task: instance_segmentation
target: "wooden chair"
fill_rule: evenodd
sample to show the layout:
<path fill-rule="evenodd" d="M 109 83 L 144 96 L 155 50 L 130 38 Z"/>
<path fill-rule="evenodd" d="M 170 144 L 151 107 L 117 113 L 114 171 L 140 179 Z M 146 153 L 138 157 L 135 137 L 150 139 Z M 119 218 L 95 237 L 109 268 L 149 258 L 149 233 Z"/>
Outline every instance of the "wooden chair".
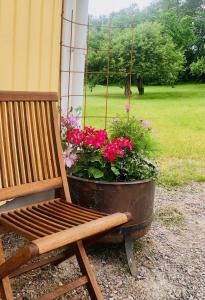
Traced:
<path fill-rule="evenodd" d="M 5 92 L 0 92 L 0 200 L 6 200 L 34 194 L 44 191 L 64 189 L 65 199 L 57 198 L 35 204 L 4 212 L 0 214 L 0 226 L 1 234 L 11 231 L 18 233 L 29 240 L 27 244 L 11 257 L 5 261 L 2 243 L 0 243 L 0 289 L 2 299 L 13 300 L 13 294 L 9 279 L 52 262 L 59 262 L 75 254 L 82 272 L 82 276 L 76 280 L 38 298 L 40 300 L 53 299 L 73 289 L 86 285 L 91 299 L 103 299 L 102 295 L 87 257 L 83 240 L 111 229 L 127 222 L 130 217 L 128 213 L 116 213 L 112 215 L 108 215 L 80 207 L 71 203 L 64 166 L 57 117 L 57 93 L 31 92 Z M 65 252 L 29 264 L 27 263 L 35 257 L 66 245 L 70 245 Z"/>

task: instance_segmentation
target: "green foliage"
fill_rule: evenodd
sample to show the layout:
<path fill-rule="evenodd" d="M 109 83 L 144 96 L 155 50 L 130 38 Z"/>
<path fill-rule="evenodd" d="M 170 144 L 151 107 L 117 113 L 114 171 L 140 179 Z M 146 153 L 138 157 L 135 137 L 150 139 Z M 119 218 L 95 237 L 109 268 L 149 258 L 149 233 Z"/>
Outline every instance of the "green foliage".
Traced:
<path fill-rule="evenodd" d="M 142 156 L 147 157 L 153 157 L 153 155 L 156 151 L 157 149 L 157 145 L 153 138 L 152 134 L 151 133 L 151 128 L 142 126 L 142 122 L 134 117 L 129 118 L 128 120 L 118 117 L 113 120 L 109 127 L 109 131 L 112 139 L 120 136 L 127 137 L 131 139 L 133 143 L 133 147 L 135 151 L 139 152 Z"/>
<path fill-rule="evenodd" d="M 205 57 L 201 57 L 203 58 L 199 58 L 195 63 L 194 61 L 191 65 L 191 70 L 192 74 L 201 75 L 199 76 L 204 75 L 205 75 Z"/>
<path fill-rule="evenodd" d="M 196 41 L 195 29 L 193 19 L 191 16 L 186 15 L 182 17 L 178 15 L 175 9 L 174 9 L 164 12 L 160 17 L 160 22 L 162 25 L 167 34 L 167 35 L 171 37 L 173 42 L 176 46 L 178 49 L 182 49 L 188 51 L 190 51 L 190 49 Z"/>
<path fill-rule="evenodd" d="M 109 84 L 125 86 L 127 78 L 125 73 L 130 71 L 130 52 L 133 51 L 132 68 L 134 73 L 132 85 L 136 84 L 139 75 L 143 77 L 146 84 L 161 84 L 168 83 L 172 85 L 179 80 L 199 80 L 204 81 L 205 76 L 190 72 L 190 65 L 205 56 L 205 17 L 204 4 L 203 0 L 160 0 L 154 2 L 147 8 L 140 11 L 136 5 L 112 14 L 108 17 L 92 18 L 91 23 L 93 26 L 89 35 L 89 48 L 94 50 L 89 50 L 88 61 L 88 67 L 89 71 L 101 71 L 105 74 L 89 74 L 88 78 L 88 82 L 91 88 L 98 84 L 106 84 L 107 80 L 106 75 L 108 64 L 111 72 L 120 71 L 122 75 L 109 74 Z M 101 27 L 98 25 L 105 25 L 109 26 L 110 23 L 113 27 L 110 33 L 108 27 Z M 100 48 L 106 49 L 110 48 L 109 56 L 106 51 L 96 51 Z M 132 26 L 136 27 L 132 38 Z M 127 27 L 131 28 L 125 29 Z"/>
<path fill-rule="evenodd" d="M 75 165 L 71 168 L 70 172 L 75 176 L 83 178 L 98 180 L 103 181 L 116 181 L 120 182 L 129 181 L 152 179 L 152 180 L 156 179 L 157 175 L 157 170 L 155 166 L 149 161 L 141 157 L 137 152 L 133 151 L 131 155 L 127 153 L 123 158 L 119 158 L 111 163 L 102 158 L 102 154 L 100 150 L 84 149 L 84 152 L 78 154 L 78 159 Z"/>
<path fill-rule="evenodd" d="M 157 161 L 160 168 L 160 174 L 159 183 L 168 186 L 172 186 L 184 184 L 194 181 L 205 181 L 205 124 L 204 120 L 205 112 L 205 84 L 185 84 L 181 85 L 177 85 L 173 88 L 166 86 L 148 86 L 146 94 L 142 98 L 136 95 L 131 98 L 131 107 L 130 116 L 134 116 L 140 119 L 150 120 L 153 123 L 152 134 L 157 143 L 159 150 L 157 153 Z M 92 96 L 88 98 L 87 115 L 104 115 L 104 92 L 105 88 L 101 86 L 97 86 L 92 92 Z M 110 117 L 116 115 L 116 107 L 120 116 L 124 116 L 124 107 L 125 101 L 120 87 L 109 87 L 109 95 L 108 113 Z M 104 120 L 99 118 L 89 119 L 89 124 L 99 128 L 104 127 Z"/>
<path fill-rule="evenodd" d="M 177 79 L 180 71 L 183 69 L 184 59 L 183 54 L 180 50 L 176 48 L 170 36 L 165 34 L 161 25 L 156 22 L 145 22 L 135 28 L 133 33 L 131 29 L 123 29 L 118 32 L 114 31 L 112 34 L 112 50 L 109 56 L 109 66 L 111 73 L 108 81 L 113 84 L 119 84 L 120 86 L 124 86 L 126 81 L 127 75 L 125 74 L 130 72 L 131 53 L 132 51 L 132 72 L 135 74 L 132 79 L 136 82 L 139 75 L 144 79 L 146 83 L 152 82 L 165 83 L 169 83 L 173 84 Z M 103 73 L 107 71 L 108 60 L 107 53 L 104 51 L 91 50 L 88 57 L 88 69 L 91 71 Z M 92 49 L 102 48 L 105 49 L 109 47 L 106 33 L 102 31 L 93 31 L 90 36 L 89 43 Z M 104 74 L 91 74 L 89 76 L 88 83 L 92 89 L 97 84 L 106 84 L 106 78 Z M 112 74 L 112 71 L 117 71 L 121 74 Z"/>

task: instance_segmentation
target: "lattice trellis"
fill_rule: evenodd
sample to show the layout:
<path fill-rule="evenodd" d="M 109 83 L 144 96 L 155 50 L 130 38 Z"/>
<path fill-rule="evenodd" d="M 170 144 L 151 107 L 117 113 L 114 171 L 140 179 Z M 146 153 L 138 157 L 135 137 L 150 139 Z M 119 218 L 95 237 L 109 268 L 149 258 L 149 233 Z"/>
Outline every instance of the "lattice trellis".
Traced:
<path fill-rule="evenodd" d="M 69 64 L 66 70 L 60 70 L 61 74 L 66 72 L 68 75 L 68 81 L 67 94 L 61 96 L 61 100 L 64 97 L 68 98 L 69 103 L 71 97 L 83 97 L 83 106 L 81 118 L 82 118 L 82 126 L 89 125 L 89 120 L 93 118 L 99 118 L 104 120 L 104 127 L 106 128 L 108 123 L 108 119 L 115 117 L 116 116 L 108 116 L 108 105 L 110 96 L 109 91 L 110 76 L 115 75 L 123 75 L 129 77 L 129 84 L 131 88 L 132 83 L 132 79 L 133 75 L 137 75 L 133 71 L 133 58 L 134 32 L 135 26 L 133 25 L 128 27 L 123 25 L 117 26 L 113 26 L 111 20 L 108 25 L 103 25 L 93 24 L 89 19 L 87 24 L 80 23 L 73 20 L 73 14 L 71 19 L 66 18 L 62 15 L 62 21 L 70 23 L 70 43 L 65 45 L 61 41 L 61 47 L 69 48 L 69 56 L 70 54 Z M 110 71 L 110 55 L 112 51 L 111 42 L 111 34 L 113 29 L 118 30 L 125 29 L 129 29 L 131 32 L 132 39 L 131 37 L 130 55 L 130 59 L 128 63 L 129 67 L 129 72 L 123 72 L 119 70 Z M 87 109 L 90 96 L 91 97 L 95 97 L 102 96 L 88 91 L 87 84 L 88 86 L 88 79 L 90 75 L 99 75 L 97 74 L 105 75 L 106 79 L 104 98 L 105 98 L 104 107 L 104 114 L 97 116 L 93 115 L 89 115 Z M 89 39 L 90 31 L 93 27 L 98 28 L 102 28 L 107 29 L 108 35 L 107 43 L 108 47 L 104 48 L 93 48 L 89 44 Z M 96 71 L 89 70 L 88 65 L 88 56 L 91 51 L 102 51 L 107 53 L 107 60 L 106 71 L 102 70 Z M 73 46 L 72 39 L 73 41 L 73 26 L 77 26 L 75 25 L 86 27 L 87 31 L 87 44 L 85 48 L 77 47 Z M 72 70 L 71 66 L 72 64 L 72 51 L 80 50 L 85 52 L 85 66 L 84 71 Z M 70 83 L 72 74 L 84 74 L 84 86 L 83 93 L 72 94 L 70 88 Z M 129 94 L 127 98 L 127 103 L 131 103 L 131 94 Z M 127 115 L 129 119 L 129 111 Z M 70 106 L 68 103 L 68 107 Z"/>

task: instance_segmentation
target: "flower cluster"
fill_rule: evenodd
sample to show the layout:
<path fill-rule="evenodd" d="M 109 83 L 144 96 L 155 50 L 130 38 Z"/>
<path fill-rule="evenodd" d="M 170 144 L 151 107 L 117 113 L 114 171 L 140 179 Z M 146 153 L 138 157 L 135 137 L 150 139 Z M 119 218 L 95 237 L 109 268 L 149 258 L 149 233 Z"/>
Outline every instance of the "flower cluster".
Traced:
<path fill-rule="evenodd" d="M 77 154 L 75 153 L 73 153 L 73 148 L 71 144 L 69 144 L 66 150 L 65 150 L 63 154 L 64 158 L 65 165 L 69 168 L 71 168 L 73 166 L 77 159 Z"/>
<path fill-rule="evenodd" d="M 62 118 L 61 127 L 62 144 L 64 152 L 64 161 L 69 173 L 75 176 L 83 178 L 105 181 L 124 181 L 139 180 L 156 177 L 156 169 L 150 162 L 145 159 L 151 150 L 151 136 L 151 123 L 143 120 L 139 120 L 135 117 L 123 119 L 118 118 L 114 120 L 109 129 L 109 138 L 106 130 L 98 130 L 92 127 L 86 127 L 83 129 L 80 128 L 79 115 L 77 111 L 71 111 L 68 116 Z M 128 114 L 131 108 L 129 103 L 126 103 L 124 107 Z"/>
<path fill-rule="evenodd" d="M 78 117 L 73 114 L 69 114 L 66 118 L 66 116 L 62 116 L 61 119 L 61 127 L 62 131 L 67 131 L 68 129 L 77 128 L 78 126 Z"/>
<path fill-rule="evenodd" d="M 127 138 L 116 138 L 111 141 L 109 141 L 108 136 L 106 130 L 96 130 L 95 128 L 89 127 L 85 127 L 84 131 L 76 128 L 71 129 L 67 133 L 67 140 L 69 144 L 72 144 L 79 147 L 79 145 L 83 149 L 90 148 L 99 149 L 102 155 L 107 161 L 112 162 L 118 158 L 122 158 L 127 151 L 132 151 L 133 147 L 131 140 Z"/>
<path fill-rule="evenodd" d="M 130 140 L 127 138 L 115 138 L 111 143 L 107 143 L 105 146 L 105 148 L 102 152 L 104 158 L 111 162 L 117 159 L 117 157 L 123 157 L 126 151 L 132 151 L 133 147 L 131 140 Z"/>
<path fill-rule="evenodd" d="M 85 138 L 83 142 L 83 147 L 87 147 L 92 146 L 96 149 L 98 149 L 102 147 L 105 143 L 106 142 L 108 137 L 107 136 L 107 132 L 104 130 L 97 130 L 91 127 L 85 127 L 85 131 L 84 129 L 85 134 Z"/>
<path fill-rule="evenodd" d="M 107 136 L 107 132 L 104 130 L 97 130 L 91 127 L 85 127 L 85 129 L 83 130 L 78 129 L 74 128 L 68 131 L 67 134 L 67 140 L 68 142 L 78 146 L 80 145 L 85 148 L 92 146 L 93 147 L 96 149 L 98 149 L 102 147 L 106 142 L 108 137 Z"/>
<path fill-rule="evenodd" d="M 78 128 L 74 128 L 70 130 L 67 133 L 67 141 L 72 144 L 76 145 L 80 145 L 82 141 L 85 137 L 85 133 L 79 129 Z"/>

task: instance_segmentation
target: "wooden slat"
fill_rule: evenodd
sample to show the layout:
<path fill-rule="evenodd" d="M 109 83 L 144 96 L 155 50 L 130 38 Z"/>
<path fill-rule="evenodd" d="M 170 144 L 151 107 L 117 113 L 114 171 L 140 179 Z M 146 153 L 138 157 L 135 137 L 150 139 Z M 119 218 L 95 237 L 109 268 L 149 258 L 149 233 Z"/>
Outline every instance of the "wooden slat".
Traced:
<path fill-rule="evenodd" d="M 25 158 L 26 164 L 25 162 L 27 177 L 27 182 L 31 183 L 32 182 L 32 178 L 30 162 L 29 150 L 27 137 L 26 130 L 26 122 L 25 118 L 24 103 L 22 102 L 20 102 L 20 112 L 22 135 L 23 146 Z"/>
<path fill-rule="evenodd" d="M 17 209 L 16 214 L 18 215 L 32 224 L 36 225 L 43 229 L 44 227 L 48 232 L 48 234 L 54 233 L 60 231 L 56 228 L 58 227 L 51 226 L 44 220 L 38 220 L 40 219 L 36 216 L 29 213 L 29 211 L 22 211 L 24 210 L 18 211 Z"/>
<path fill-rule="evenodd" d="M 9 187 L 5 189 L 0 189 L 0 201 L 3 200 L 7 200 L 12 198 L 17 197 L 23 196 L 40 192 L 58 188 L 62 187 L 62 181 L 61 177 L 57 177 L 57 178 L 50 179 L 36 182 L 28 183 L 28 184 L 11 187 Z"/>
<path fill-rule="evenodd" d="M 35 181 L 39 181 L 37 171 L 36 160 L 34 148 L 34 144 L 32 131 L 31 122 L 30 110 L 30 106 L 28 102 L 26 102 L 25 105 L 26 112 L 25 110 L 26 117 L 27 133 L 29 148 L 31 163 L 33 179 Z"/>
<path fill-rule="evenodd" d="M 32 208 L 39 213 L 40 213 L 45 216 L 54 220 L 57 220 L 58 224 L 63 225 L 61 226 L 65 226 L 66 230 L 68 228 L 74 227 L 72 226 L 74 225 L 68 222 L 68 218 L 63 218 L 58 216 L 58 219 L 57 217 L 55 213 L 55 212 L 50 211 L 45 208 L 44 208 L 41 206 L 37 207 Z"/>
<path fill-rule="evenodd" d="M 88 216 L 85 215 L 87 214 L 78 213 L 78 212 L 74 210 L 72 212 L 72 210 L 65 207 L 62 207 L 61 204 L 53 203 L 52 202 L 52 207 L 54 207 L 54 209 L 58 209 L 59 213 L 60 211 L 66 213 L 66 215 L 67 215 L 75 220 L 75 219 L 77 220 L 81 220 L 83 222 L 87 222 L 93 220 L 91 219 L 95 219 L 97 218 L 92 218 Z"/>
<path fill-rule="evenodd" d="M 19 227 L 19 226 L 15 224 L 11 218 L 10 219 L 8 218 L 1 218 L 1 222 L 5 227 L 9 228 L 9 231 L 13 231 L 17 233 L 22 236 L 23 235 L 24 237 L 29 239 L 30 240 L 34 240 L 38 238 L 39 238 L 39 236 L 31 231 L 28 232 L 24 227 L 24 226 Z"/>
<path fill-rule="evenodd" d="M 16 211 L 13 213 L 8 215 L 11 216 L 13 220 L 18 220 L 16 221 L 20 222 L 20 226 L 27 226 L 28 230 L 34 230 L 43 236 L 49 235 L 49 234 L 53 233 L 52 231 L 47 229 L 47 228 L 40 226 L 40 224 L 35 224 L 37 223 L 28 220 L 28 217 L 23 216 L 22 214 L 17 211 Z"/>
<path fill-rule="evenodd" d="M 0 91 L 0 101 L 56 101 L 54 102 L 58 101 L 58 97 L 57 93 L 53 92 L 35 92 L 17 91 Z"/>
<path fill-rule="evenodd" d="M 8 176 L 9 186 L 14 186 L 14 175 L 13 164 L 11 154 L 11 146 L 10 148 L 11 143 L 10 138 L 8 120 L 8 112 L 7 105 L 4 101 L 3 105 L 2 118 L 2 124 L 4 137 L 2 138 L 4 139 L 5 151 L 6 163 L 6 167 L 8 171 Z"/>
<path fill-rule="evenodd" d="M 37 121 L 37 125 L 36 129 L 38 133 L 39 141 L 40 150 L 40 154 L 42 158 L 42 166 L 44 175 L 44 179 L 48 179 L 49 178 L 48 173 L 48 169 L 46 159 L 45 142 L 43 134 L 42 123 L 41 113 L 40 108 L 40 104 L 38 101 L 35 106 L 36 110 Z"/>
<path fill-rule="evenodd" d="M 14 102 L 14 114 L 16 133 L 17 146 L 19 158 L 19 165 L 21 178 L 21 182 L 22 184 L 26 183 L 26 177 L 25 166 L 24 159 L 23 144 L 21 128 L 20 123 L 20 118 L 19 103 Z"/>
<path fill-rule="evenodd" d="M 10 102 L 8 104 L 8 114 L 10 134 L 11 143 L 10 146 L 12 155 L 12 159 L 14 168 L 14 174 L 15 184 L 18 185 L 21 183 L 20 179 L 19 164 L 19 160 L 17 154 L 16 134 L 15 130 L 14 117 L 13 103 L 11 102 Z"/>
<path fill-rule="evenodd" d="M 58 288 L 53 291 L 49 293 L 45 294 L 42 296 L 36 299 L 37 300 L 50 300 L 55 299 L 60 296 L 71 290 L 76 289 L 83 285 L 85 285 L 88 281 L 87 276 L 83 276 L 79 278 Z"/>
<path fill-rule="evenodd" d="M 51 119 L 51 113 L 50 104 L 49 102 L 45 104 L 46 108 L 46 113 L 48 129 L 48 135 L 49 145 L 51 152 L 52 162 L 53 166 L 54 174 L 55 177 L 59 176 L 59 172 L 58 171 L 56 159 L 57 155 L 56 150 L 57 152 L 57 150 L 54 143 L 53 142 L 55 138 L 54 137 L 54 132 L 53 123 Z"/>
<path fill-rule="evenodd" d="M 70 210 L 75 211 L 76 211 L 77 214 L 82 214 L 90 217 L 91 218 L 97 218 L 108 215 L 108 214 L 98 212 L 94 212 L 96 211 L 90 209 L 90 210 L 83 207 L 78 206 L 73 204 L 67 203 L 63 201 L 60 199 L 56 199 L 52 200 L 56 203 L 57 203 L 63 207 L 64 207 Z"/>
<path fill-rule="evenodd" d="M 64 228 L 66 227 L 60 226 L 56 223 L 58 222 L 52 222 L 47 219 L 41 217 L 37 214 L 32 212 L 27 209 L 26 211 L 22 210 L 21 209 L 21 213 L 25 218 L 27 217 L 32 218 L 32 222 L 33 222 L 40 225 L 40 226 L 44 226 L 46 228 L 50 230 L 52 230 L 53 234 L 55 232 L 66 229 Z"/>
<path fill-rule="evenodd" d="M 67 259 L 73 255 L 74 255 L 74 250 L 72 249 L 68 249 L 71 251 L 68 251 L 68 250 L 58 254 L 57 255 L 53 257 L 49 257 L 28 265 L 22 267 L 15 271 L 11 274 L 10 273 L 9 278 L 13 278 L 20 275 L 28 272 L 32 270 L 34 270 L 38 268 L 46 265 L 50 263 L 54 263 L 59 261 L 60 260 L 64 261 L 63 260 Z"/>
<path fill-rule="evenodd" d="M 53 178 L 54 177 L 52 165 L 51 160 L 51 156 L 49 144 L 48 132 L 46 116 L 45 109 L 45 103 L 41 102 L 40 104 L 42 120 L 42 126 L 43 130 L 44 142 L 46 152 L 46 156 L 48 167 L 49 178 Z"/>
<path fill-rule="evenodd" d="M 49 222 L 55 225 L 57 229 L 58 228 L 60 229 L 58 230 L 63 230 L 69 227 L 63 224 L 66 224 L 58 220 L 57 221 L 55 217 L 52 217 L 44 214 L 38 210 L 36 209 L 27 209 L 32 212 L 33 212 L 36 217 L 40 217 L 41 218 L 45 221 L 46 219 L 46 222 Z"/>
<path fill-rule="evenodd" d="M 7 171 L 8 171 L 6 167 L 6 159 L 4 147 L 4 141 L 3 134 L 2 121 L 3 123 L 2 116 L 2 103 L 0 103 L 0 152 L 1 170 L 2 186 L 4 187 L 8 187 L 8 176 Z"/>
<path fill-rule="evenodd" d="M 70 220 L 72 219 L 69 219 L 67 215 L 60 213 L 55 209 L 51 207 L 49 207 L 44 204 L 43 204 L 38 208 L 43 209 L 44 209 L 44 213 L 56 217 L 56 219 L 63 221 L 71 226 L 71 227 L 74 226 L 81 224 L 81 222 Z"/>
<path fill-rule="evenodd" d="M 42 162 L 40 154 L 39 138 L 38 133 L 36 129 L 37 127 L 36 116 L 35 111 L 34 102 L 31 102 L 30 105 L 31 116 L 31 120 L 32 134 L 34 138 L 34 148 L 36 155 L 36 161 L 38 176 L 38 180 L 43 180 L 42 166 Z"/>

